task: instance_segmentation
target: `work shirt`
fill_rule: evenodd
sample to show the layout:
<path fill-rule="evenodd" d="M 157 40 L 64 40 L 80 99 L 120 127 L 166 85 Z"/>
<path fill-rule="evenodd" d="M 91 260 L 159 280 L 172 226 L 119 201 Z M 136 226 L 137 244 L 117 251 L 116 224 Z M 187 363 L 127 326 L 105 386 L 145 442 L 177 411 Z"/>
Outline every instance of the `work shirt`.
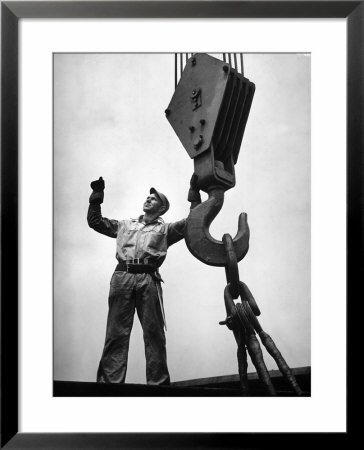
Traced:
<path fill-rule="evenodd" d="M 98 232 L 105 235 L 116 239 L 116 259 L 120 262 L 124 262 L 131 259 L 139 258 L 141 264 L 149 264 L 156 268 L 161 266 L 166 257 L 168 247 L 184 238 L 184 233 L 186 218 L 173 223 L 165 223 L 160 216 L 151 222 L 147 223 L 143 222 L 143 216 L 134 219 L 124 220 L 115 220 L 102 217 L 100 204 L 90 203 L 87 218 L 89 226 Z"/>

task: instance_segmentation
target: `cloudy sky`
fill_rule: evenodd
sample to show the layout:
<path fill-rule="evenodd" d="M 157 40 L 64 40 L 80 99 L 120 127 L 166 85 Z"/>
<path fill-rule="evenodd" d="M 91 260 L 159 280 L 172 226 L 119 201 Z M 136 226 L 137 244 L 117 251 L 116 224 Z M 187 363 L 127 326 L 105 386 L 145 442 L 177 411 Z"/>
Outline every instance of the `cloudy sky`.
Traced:
<path fill-rule="evenodd" d="M 109 282 L 116 264 L 114 240 L 99 234 L 88 227 L 86 219 L 91 181 L 103 175 L 106 185 L 103 215 L 114 220 L 134 217 L 142 212 L 142 204 L 152 185 L 168 196 L 171 206 L 164 218 L 168 223 L 188 216 L 187 195 L 193 164 L 165 117 L 164 112 L 174 92 L 174 54 L 54 54 L 54 378 L 58 380 L 94 381 L 105 335 Z M 240 278 L 249 286 L 261 310 L 260 322 L 264 330 L 269 333 L 291 367 L 310 366 L 310 57 L 302 54 L 248 54 L 244 56 L 245 75 L 256 84 L 256 90 L 238 161 L 235 167 L 236 186 L 226 193 L 224 206 L 210 227 L 212 236 L 219 240 L 225 232 L 235 236 L 239 212 L 247 212 L 251 235 L 249 252 L 239 264 Z M 224 269 L 204 265 L 192 256 L 182 241 L 171 247 L 161 270 L 167 323 L 167 356 L 172 381 L 237 373 L 236 345 L 232 332 L 217 323 L 226 317 L 223 294 L 226 282 Z M 126 382 L 145 383 L 145 360 L 141 328 L 136 316 L 131 338 Z M 265 360 L 269 369 L 276 369 L 275 361 L 264 351 Z M 249 371 L 255 370 L 249 360 Z"/>

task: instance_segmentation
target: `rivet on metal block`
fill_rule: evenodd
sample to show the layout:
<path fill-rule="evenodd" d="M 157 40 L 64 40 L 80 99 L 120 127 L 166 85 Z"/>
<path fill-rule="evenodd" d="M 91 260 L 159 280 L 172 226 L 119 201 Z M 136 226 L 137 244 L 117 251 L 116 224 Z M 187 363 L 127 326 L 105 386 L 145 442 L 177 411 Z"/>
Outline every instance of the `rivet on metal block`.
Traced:
<path fill-rule="evenodd" d="M 203 142 L 203 136 L 201 135 L 200 134 L 198 140 L 195 141 L 194 145 L 194 149 L 196 150 L 200 148 Z"/>

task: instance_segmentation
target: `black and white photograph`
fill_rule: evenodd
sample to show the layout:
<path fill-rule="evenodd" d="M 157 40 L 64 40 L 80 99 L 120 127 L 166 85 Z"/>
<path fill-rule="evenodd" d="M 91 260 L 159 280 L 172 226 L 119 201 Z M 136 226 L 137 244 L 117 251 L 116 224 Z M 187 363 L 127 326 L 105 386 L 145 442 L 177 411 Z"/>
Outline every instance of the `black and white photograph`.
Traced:
<path fill-rule="evenodd" d="M 349 419 L 350 386 L 348 368 L 350 354 L 348 305 L 356 305 L 362 290 L 362 246 L 363 38 L 364 6 L 362 1 L 174 1 L 11 1 L 1 1 L 1 325 L 1 448 L 253 448 L 327 445 L 331 437 L 344 448 L 354 428 Z"/>
<path fill-rule="evenodd" d="M 307 53 L 64 53 L 53 53 L 53 370 L 54 396 L 311 396 L 311 58 Z"/>

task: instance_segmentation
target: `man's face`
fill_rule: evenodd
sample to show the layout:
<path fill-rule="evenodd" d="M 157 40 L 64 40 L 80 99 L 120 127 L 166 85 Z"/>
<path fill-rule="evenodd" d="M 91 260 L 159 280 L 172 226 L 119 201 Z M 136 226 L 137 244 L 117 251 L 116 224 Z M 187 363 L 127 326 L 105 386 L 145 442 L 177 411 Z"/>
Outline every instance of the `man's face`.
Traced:
<path fill-rule="evenodd" d="M 147 197 L 147 198 L 143 206 L 143 210 L 144 212 L 152 215 L 159 214 L 160 214 L 163 209 L 163 206 L 161 200 L 153 193 Z"/>

